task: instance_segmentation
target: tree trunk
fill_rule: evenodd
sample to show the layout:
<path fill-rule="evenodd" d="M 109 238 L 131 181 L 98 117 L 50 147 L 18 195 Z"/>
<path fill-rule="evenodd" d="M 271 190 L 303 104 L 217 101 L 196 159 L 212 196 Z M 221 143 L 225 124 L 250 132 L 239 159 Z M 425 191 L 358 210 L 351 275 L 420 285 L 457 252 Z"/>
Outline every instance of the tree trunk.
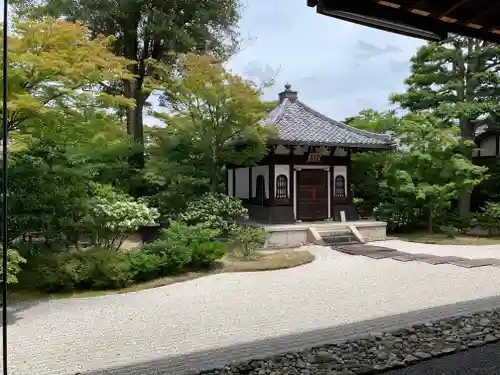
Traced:
<path fill-rule="evenodd" d="M 429 209 L 428 222 L 428 233 L 433 233 L 433 214 L 431 209 Z"/>
<path fill-rule="evenodd" d="M 477 84 L 474 79 L 477 68 L 476 64 L 471 63 L 470 58 L 473 54 L 475 41 L 470 37 L 467 41 L 467 65 L 463 58 L 459 65 L 459 71 L 462 79 L 463 85 L 459 91 L 458 99 L 460 101 L 469 103 L 474 101 L 474 89 Z M 471 123 L 471 119 L 464 116 L 459 119 L 460 133 L 462 140 L 473 140 L 474 134 L 473 124 Z M 458 212 L 460 216 L 465 216 L 470 213 L 471 199 L 471 195 L 470 191 L 461 191 L 458 200 Z M 465 156 L 470 160 L 472 160 L 472 150 L 467 150 Z"/>

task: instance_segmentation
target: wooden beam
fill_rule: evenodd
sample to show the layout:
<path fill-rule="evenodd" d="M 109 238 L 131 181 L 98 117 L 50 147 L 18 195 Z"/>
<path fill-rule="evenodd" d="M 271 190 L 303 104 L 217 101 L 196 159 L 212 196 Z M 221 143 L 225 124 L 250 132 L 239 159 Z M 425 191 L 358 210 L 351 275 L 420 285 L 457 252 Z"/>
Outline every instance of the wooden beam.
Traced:
<path fill-rule="evenodd" d="M 496 10 L 500 8 L 500 2 L 495 2 L 492 4 L 482 9 L 481 13 L 476 14 L 470 19 L 469 19 L 464 22 L 468 24 L 471 23 L 482 23 L 479 20 L 483 18 L 486 15 L 491 13 Z"/>
<path fill-rule="evenodd" d="M 470 27 L 455 23 L 448 23 L 438 19 L 428 16 L 423 16 L 412 13 L 408 13 L 399 9 L 380 5 L 374 2 L 368 2 L 361 5 L 359 3 L 347 2 L 342 2 L 330 0 L 325 0 L 319 4 L 321 14 L 329 15 L 333 17 L 364 25 L 405 35 L 418 36 L 399 30 L 396 26 L 392 28 L 386 25 L 381 26 L 360 20 L 356 19 L 350 19 L 348 15 L 328 14 L 337 11 L 383 20 L 390 23 L 407 25 L 410 27 L 427 31 L 438 35 L 444 39 L 449 31 L 450 32 L 468 37 L 472 37 L 496 43 L 500 43 L 500 34 L 494 33 L 487 30 Z M 420 38 L 427 38 L 424 34 Z"/>
<path fill-rule="evenodd" d="M 370 18 L 378 19 L 395 25 L 375 25 L 367 22 L 356 20 L 350 20 L 348 15 L 334 16 L 334 17 L 384 30 L 396 32 L 400 34 L 417 37 L 416 32 L 412 33 L 411 31 L 397 30 L 397 24 L 406 25 L 411 28 L 420 30 L 435 34 L 444 40 L 447 35 L 441 21 L 402 10 L 403 9 L 381 5 L 375 1 L 365 2 L 361 5 L 359 2 L 349 1 L 351 2 L 329 0 L 325 0 L 320 3 L 324 11 L 322 13 L 328 15 L 328 11 L 338 11 Z M 426 36 L 420 36 L 423 38 Z"/>
<path fill-rule="evenodd" d="M 471 0 L 461 0 L 457 2 L 451 7 L 444 12 L 437 16 L 439 18 L 445 17 L 457 9 L 461 6 L 470 1 Z"/>
<path fill-rule="evenodd" d="M 464 25 L 471 24 L 478 24 L 482 26 L 485 31 L 488 31 L 497 28 L 500 21 L 495 17 L 493 17 L 494 21 L 492 22 L 484 22 L 485 16 L 494 12 L 500 10 L 500 2 L 496 2 L 488 7 L 483 8 L 481 12 L 475 15 L 470 19 L 463 22 Z"/>
<path fill-rule="evenodd" d="M 310 7 L 314 7 L 318 5 L 319 1 L 320 0 L 307 0 L 307 6 Z"/>

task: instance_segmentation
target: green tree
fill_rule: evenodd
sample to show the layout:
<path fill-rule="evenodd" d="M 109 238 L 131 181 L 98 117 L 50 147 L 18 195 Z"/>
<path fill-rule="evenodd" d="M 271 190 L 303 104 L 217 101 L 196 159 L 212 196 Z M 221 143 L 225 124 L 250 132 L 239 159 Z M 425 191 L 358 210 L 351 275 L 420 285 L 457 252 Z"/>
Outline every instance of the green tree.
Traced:
<path fill-rule="evenodd" d="M 482 41 L 453 35 L 449 40 L 437 43 L 432 42 L 420 48 L 416 54 L 411 60 L 411 75 L 405 82 L 408 87 L 405 93 L 392 95 L 391 99 L 394 103 L 398 103 L 402 108 L 417 112 L 431 112 L 459 126 L 461 139 L 472 140 L 474 135 L 474 125 L 472 121 L 485 114 L 498 114 L 500 110 L 500 77 L 498 73 L 500 66 L 500 46 Z M 461 193 L 459 205 L 460 214 L 466 214 L 470 209 L 470 191 L 466 190 Z M 471 158 L 471 147 L 463 151 L 465 156 Z"/>
<path fill-rule="evenodd" d="M 32 129 L 27 129 L 26 125 L 42 124 L 47 121 L 54 125 L 50 117 L 64 113 L 68 115 L 83 116 L 90 113 L 100 113 L 105 114 L 107 109 L 119 105 L 129 105 L 134 104 L 122 96 L 91 91 L 96 84 L 103 81 L 112 81 L 122 77 L 131 77 L 127 67 L 130 61 L 124 58 L 116 56 L 109 50 L 114 38 L 98 36 L 91 40 L 87 28 L 81 25 L 49 18 L 42 21 L 30 21 L 22 22 L 16 18 L 12 26 L 12 34 L 9 39 L 9 58 L 8 117 L 9 130 L 15 133 L 29 133 Z"/>
<path fill-rule="evenodd" d="M 360 129 L 376 133 L 393 133 L 397 130 L 400 123 L 400 118 L 396 115 L 395 111 L 382 112 L 371 109 L 363 109 L 358 115 L 344 119 L 344 123 L 357 128 Z"/>
<path fill-rule="evenodd" d="M 362 215 L 367 216 L 372 215 L 372 209 L 388 199 L 389 190 L 383 188 L 380 183 L 387 177 L 388 167 L 394 151 L 389 152 L 385 151 L 360 152 L 352 155 L 353 167 L 351 170 L 352 174 L 354 189 L 354 196 L 359 200 L 358 207 Z M 392 111 L 382 112 L 371 109 L 366 109 L 361 111 L 358 115 L 348 118 L 344 122 L 348 125 L 371 132 L 391 134 L 394 137 L 398 137 L 403 121 Z"/>
<path fill-rule="evenodd" d="M 186 121 L 186 117 L 172 116 L 169 120 L 166 127 L 145 128 L 146 150 L 148 157 L 141 173 L 146 186 L 145 195 L 148 202 L 159 209 L 164 221 L 176 217 L 186 206 L 188 202 L 199 197 L 210 190 L 209 172 L 204 167 L 203 157 L 195 147 L 196 143 L 189 133 L 182 131 Z"/>
<path fill-rule="evenodd" d="M 260 121 L 266 116 L 266 107 L 262 101 L 259 92 L 252 83 L 228 72 L 221 63 L 207 56 L 199 56 L 192 54 L 186 54 L 181 61 L 178 78 L 173 82 L 169 93 L 170 99 L 169 107 L 171 114 L 157 114 L 157 116 L 165 120 L 170 131 L 179 134 L 184 134 L 184 140 L 188 141 L 193 152 L 191 156 L 185 155 L 186 158 L 198 158 L 202 168 L 208 173 L 211 191 L 216 192 L 223 181 L 223 167 L 228 164 L 250 164 L 262 159 L 267 149 L 267 139 L 274 134 L 274 127 L 260 125 Z"/>
<path fill-rule="evenodd" d="M 239 18 L 239 0 L 209 0 L 205 1 L 191 0 L 72 0 L 68 1 L 56 0 L 15 0 L 11 3 L 18 14 L 29 17 L 38 17 L 49 15 L 73 21 L 81 21 L 91 29 L 93 36 L 101 34 L 116 37 L 113 49 L 115 54 L 134 61 L 129 67 L 134 79 L 127 76 L 114 81 L 106 80 L 100 82 L 107 92 L 123 95 L 134 101 L 134 106 L 125 110 L 128 133 L 139 143 L 143 143 L 143 114 L 147 104 L 147 100 L 153 90 L 169 75 L 170 67 L 175 61 L 175 54 L 188 52 L 207 53 L 223 59 L 231 55 L 237 46 L 238 38 L 237 25 Z"/>
<path fill-rule="evenodd" d="M 429 115 L 407 115 L 400 129 L 400 151 L 393 154 L 389 162 L 386 179 L 381 183 L 389 192 L 390 199 L 378 209 L 383 211 L 392 205 L 394 214 L 401 215 L 398 211 L 405 205 L 408 216 L 413 217 L 415 212 L 421 213 L 426 219 L 429 231 L 433 230 L 435 218 L 450 208 L 453 201 L 459 197 L 460 192 L 466 189 L 470 190 L 484 179 L 485 168 L 473 165 L 469 159 L 463 155 L 463 150 L 469 146 L 468 141 L 464 141 L 457 137 L 458 129 Z"/>

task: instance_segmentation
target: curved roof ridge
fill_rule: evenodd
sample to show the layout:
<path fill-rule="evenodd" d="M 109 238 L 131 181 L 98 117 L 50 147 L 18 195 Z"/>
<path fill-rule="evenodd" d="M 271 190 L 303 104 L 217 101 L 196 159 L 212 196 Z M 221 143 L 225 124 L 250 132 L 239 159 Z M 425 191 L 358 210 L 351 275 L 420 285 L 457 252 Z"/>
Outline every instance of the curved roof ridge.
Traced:
<path fill-rule="evenodd" d="M 275 124 L 276 123 L 282 118 L 287 108 L 291 103 L 289 99 L 285 98 L 282 103 L 281 103 L 275 108 L 271 111 L 268 117 L 266 122 Z"/>
<path fill-rule="evenodd" d="M 371 132 L 353 127 L 344 123 L 332 119 L 315 110 L 304 103 L 298 100 L 294 101 L 301 106 L 307 111 L 316 116 L 320 117 L 333 125 L 338 126 L 346 130 L 351 131 L 358 134 L 376 138 L 383 140 L 391 141 L 393 139 L 390 135 Z M 287 100 L 289 99 L 284 99 Z"/>

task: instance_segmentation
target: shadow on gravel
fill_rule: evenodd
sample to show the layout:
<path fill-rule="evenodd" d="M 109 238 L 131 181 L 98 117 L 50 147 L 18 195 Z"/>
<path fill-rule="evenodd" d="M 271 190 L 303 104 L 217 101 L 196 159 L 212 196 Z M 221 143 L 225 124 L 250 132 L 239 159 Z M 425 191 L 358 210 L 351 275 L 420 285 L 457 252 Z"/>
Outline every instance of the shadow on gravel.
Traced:
<path fill-rule="evenodd" d="M 12 325 L 16 323 L 18 321 L 22 319 L 22 318 L 19 313 L 32 307 L 36 305 L 39 301 L 30 301 L 28 302 L 21 302 L 13 304 L 8 304 L 7 313 L 7 325 Z M 1 319 L 0 318 L 0 327 L 4 325 Z M 3 307 L 0 302 L 0 311 Z"/>
<path fill-rule="evenodd" d="M 427 322 L 472 314 L 488 310 L 500 308 L 500 297 L 491 297 L 483 299 L 442 306 L 421 310 L 350 324 L 296 334 L 277 337 L 221 348 L 193 353 L 188 355 L 168 356 L 167 352 L 165 358 L 143 363 L 88 372 L 75 372 L 75 374 L 90 375 L 178 375 L 193 374 L 203 371 L 221 367 L 232 362 L 243 362 L 253 359 L 262 359 L 289 352 L 295 352 L 319 346 L 338 343 L 348 340 L 353 340 L 364 337 L 371 332 L 392 331 Z M 414 373 L 401 373 L 401 375 L 409 375 Z M 476 374 L 467 371 L 467 375 Z M 394 375 L 400 374 L 394 371 Z"/>

